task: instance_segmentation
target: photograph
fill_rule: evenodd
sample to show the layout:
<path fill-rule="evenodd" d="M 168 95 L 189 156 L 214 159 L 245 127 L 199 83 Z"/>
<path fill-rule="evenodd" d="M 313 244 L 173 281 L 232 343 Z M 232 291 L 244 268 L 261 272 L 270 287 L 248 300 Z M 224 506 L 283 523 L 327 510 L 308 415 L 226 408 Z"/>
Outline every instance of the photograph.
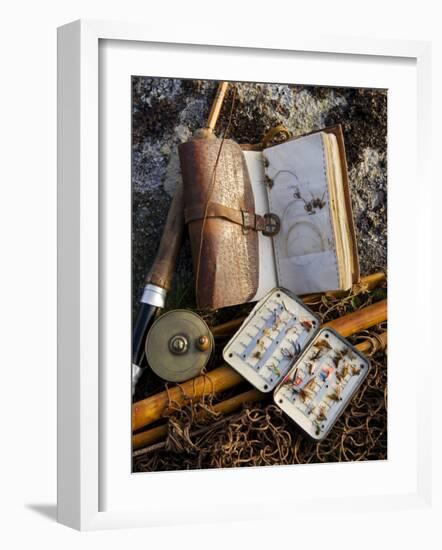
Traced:
<path fill-rule="evenodd" d="M 339 87 L 292 83 L 237 82 L 131 75 L 131 180 L 132 206 L 131 263 L 132 297 L 132 473 L 387 460 L 388 433 L 387 360 L 387 145 L 388 89 Z"/>

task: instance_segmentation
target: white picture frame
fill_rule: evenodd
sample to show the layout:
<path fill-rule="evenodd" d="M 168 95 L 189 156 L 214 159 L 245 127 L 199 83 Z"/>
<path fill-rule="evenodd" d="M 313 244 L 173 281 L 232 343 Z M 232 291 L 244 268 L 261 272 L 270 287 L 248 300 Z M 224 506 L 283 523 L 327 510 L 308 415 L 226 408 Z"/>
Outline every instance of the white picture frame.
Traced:
<path fill-rule="evenodd" d="M 103 286 L 102 232 L 109 227 L 99 221 L 104 208 L 114 208 L 118 198 L 104 207 L 102 203 L 103 190 L 100 178 L 100 114 L 104 108 L 100 103 L 100 63 L 103 59 L 99 44 L 110 43 L 129 47 L 151 44 L 161 51 L 161 43 L 174 51 L 192 52 L 196 48 L 209 59 L 218 52 L 227 53 L 232 59 L 237 55 L 289 55 L 294 52 L 321 57 L 324 64 L 334 56 L 344 61 L 352 58 L 358 63 L 374 58 L 390 63 L 406 59 L 415 64 L 417 85 L 416 103 L 412 107 L 417 111 L 417 134 L 412 141 L 419 171 L 420 199 L 415 216 L 422 245 L 417 253 L 420 258 L 410 277 L 419 277 L 420 288 L 427 289 L 431 284 L 431 271 L 422 267 L 429 265 L 431 245 L 430 221 L 431 185 L 429 178 L 429 146 L 431 45 L 425 42 L 371 39 L 337 36 L 333 37 L 277 36 L 273 39 L 218 39 L 192 43 L 184 31 L 168 36 L 165 30 L 152 31 L 141 25 L 115 22 L 91 21 L 76 21 L 60 28 L 58 32 L 58 366 L 58 521 L 79 530 L 185 523 L 190 522 L 256 518 L 264 514 L 262 498 L 253 492 L 257 473 L 251 470 L 229 472 L 229 479 L 250 489 L 248 501 L 237 494 L 232 506 L 212 508 L 196 501 L 187 502 L 186 509 L 167 509 L 167 503 L 160 499 L 160 486 L 172 482 L 192 487 L 208 482 L 221 487 L 227 478 L 216 472 L 189 472 L 133 475 L 129 485 L 149 483 L 151 499 L 142 507 L 131 504 L 128 490 L 117 494 L 120 505 L 103 506 L 102 486 L 109 481 L 106 476 L 122 463 L 103 466 L 104 455 L 111 449 L 104 440 L 103 415 L 108 413 L 104 391 L 100 384 L 103 366 L 100 344 L 107 291 Z M 415 430 L 413 465 L 413 490 L 354 494 L 349 490 L 363 473 L 357 466 L 346 469 L 349 492 L 330 498 L 320 486 L 301 502 L 285 498 L 285 507 L 293 513 L 308 502 L 314 507 L 324 501 L 356 506 L 361 510 L 409 508 L 427 506 L 431 498 L 430 432 L 427 420 L 431 404 L 419 388 L 413 388 L 416 393 L 416 407 L 411 410 L 410 429 Z M 293 467 L 258 469 L 260 478 L 271 484 L 282 484 L 293 468 L 307 468 Z M 390 343 L 392 365 L 400 359 L 397 344 L 401 336 L 401 318 L 392 310 L 397 328 L 397 338 Z M 419 349 L 411 352 L 406 364 L 410 370 L 418 352 L 424 365 L 429 333 L 419 343 Z M 431 313 L 422 291 L 417 291 L 414 311 Z M 188 63 L 176 76 L 210 76 Z M 127 367 L 128 385 L 122 392 L 121 402 L 130 410 L 129 361 Z M 391 238 L 398 230 L 401 221 L 393 214 L 389 221 L 393 227 Z M 403 402 L 399 400 L 390 423 L 405 410 Z M 124 414 L 120 430 L 131 430 Z M 421 380 L 430 384 L 430 373 L 424 370 Z M 253 513 L 243 504 L 247 501 L 256 503 Z M 410 198 L 402 198 L 402 206 L 411 208 Z M 392 286 L 393 300 L 401 288 Z M 268 493 L 263 496 L 271 502 L 275 495 Z M 128 281 L 130 268 L 128 263 L 126 275 L 120 275 Z M 330 468 L 342 470 L 342 465 L 326 465 Z M 391 383 L 400 383 L 393 373 Z M 123 471 L 126 481 L 131 471 Z"/>

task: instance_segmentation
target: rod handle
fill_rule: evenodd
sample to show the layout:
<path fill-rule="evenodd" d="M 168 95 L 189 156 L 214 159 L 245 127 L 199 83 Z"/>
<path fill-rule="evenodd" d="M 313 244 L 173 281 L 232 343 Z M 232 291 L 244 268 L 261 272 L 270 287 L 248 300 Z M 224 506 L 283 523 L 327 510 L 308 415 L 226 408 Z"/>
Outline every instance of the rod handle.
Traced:
<path fill-rule="evenodd" d="M 182 183 L 179 182 L 170 206 L 163 232 L 155 259 L 151 268 L 146 278 L 146 284 L 153 284 L 165 289 L 166 291 L 170 290 L 175 270 L 177 257 L 181 246 L 183 236 L 184 226 L 183 191 Z"/>

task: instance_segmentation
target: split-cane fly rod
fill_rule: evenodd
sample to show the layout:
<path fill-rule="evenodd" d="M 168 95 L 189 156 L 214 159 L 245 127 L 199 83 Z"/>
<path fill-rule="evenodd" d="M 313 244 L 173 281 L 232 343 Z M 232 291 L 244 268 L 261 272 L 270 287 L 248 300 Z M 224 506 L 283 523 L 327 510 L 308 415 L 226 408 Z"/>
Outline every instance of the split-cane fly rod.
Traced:
<path fill-rule="evenodd" d="M 147 334 L 155 318 L 158 311 L 164 307 L 167 294 L 171 287 L 178 254 L 181 246 L 184 224 L 183 190 L 181 182 L 179 183 L 170 207 L 156 257 L 147 277 L 136 320 L 133 331 L 132 350 L 132 393 L 134 393 L 136 385 L 142 373 L 141 365 L 145 349 L 144 345 Z M 228 82 L 221 82 L 218 87 L 217 93 L 209 115 L 207 127 L 197 132 L 199 138 L 210 138 L 213 134 L 214 130 L 228 86 Z"/>

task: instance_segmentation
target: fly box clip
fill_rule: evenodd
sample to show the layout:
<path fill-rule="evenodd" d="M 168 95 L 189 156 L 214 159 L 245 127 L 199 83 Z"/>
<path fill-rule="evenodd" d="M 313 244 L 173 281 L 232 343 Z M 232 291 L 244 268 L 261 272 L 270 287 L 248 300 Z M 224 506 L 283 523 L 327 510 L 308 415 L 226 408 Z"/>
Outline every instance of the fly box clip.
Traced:
<path fill-rule="evenodd" d="M 319 329 L 319 319 L 294 295 L 285 289 L 277 288 L 269 293 L 255 306 L 238 331 L 225 347 L 223 353 L 223 359 L 261 392 L 270 392 L 282 381 Z"/>

